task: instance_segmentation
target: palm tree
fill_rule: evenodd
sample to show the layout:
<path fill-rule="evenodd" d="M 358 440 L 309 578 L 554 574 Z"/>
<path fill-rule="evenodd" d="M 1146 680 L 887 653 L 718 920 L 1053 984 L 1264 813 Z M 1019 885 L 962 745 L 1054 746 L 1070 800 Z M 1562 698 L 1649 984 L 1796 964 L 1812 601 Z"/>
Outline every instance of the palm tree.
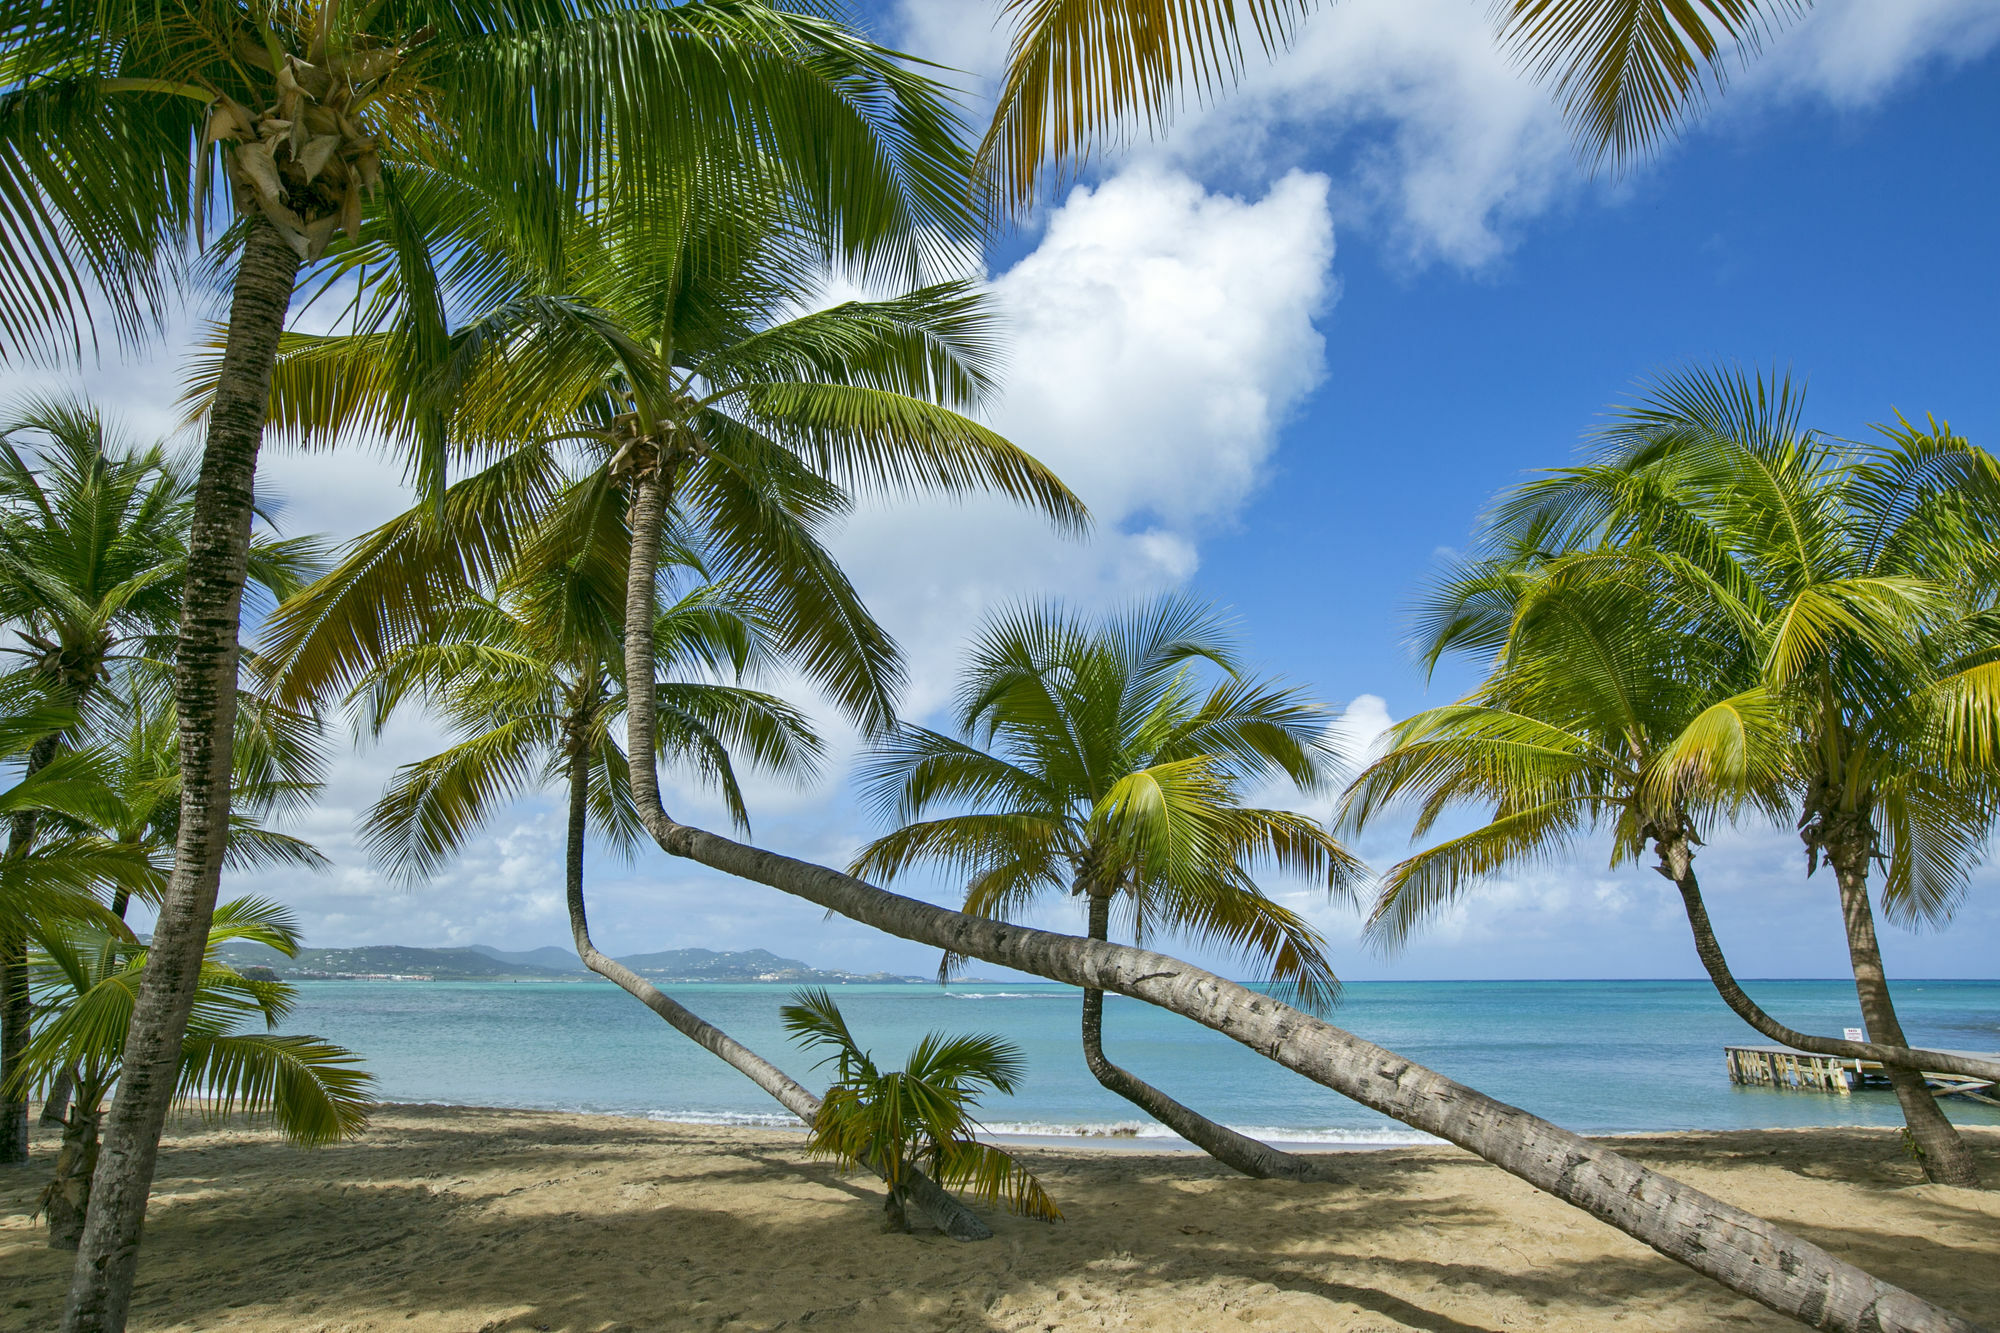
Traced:
<path fill-rule="evenodd" d="M 158 444 L 142 445 L 128 439 L 86 399 L 53 397 L 23 399 L 0 422 L 0 620 L 13 627 L 19 644 L 3 650 L 54 699 L 74 708 L 84 731 L 118 729 L 116 693 L 105 684 L 116 664 L 165 660 L 177 629 L 193 484 L 183 463 Z M 29 1039 L 24 934 L 0 931 L 0 1080 Z M 297 586 L 316 558 L 311 540 L 280 541 L 260 532 L 251 540 L 249 578 L 256 595 L 284 594 Z M 27 1148 L 25 1103 L 0 1102 L 0 1162 L 25 1160 Z M 37 835 L 37 816 L 23 811 L 11 821 L 9 855 L 29 852 Z M 65 745 L 64 733 L 48 732 L 25 758 L 30 775 Z"/>
<path fill-rule="evenodd" d="M 100 1181 L 63 1326 L 74 1333 L 123 1328 L 159 1130 L 171 1097 L 178 1038 L 188 1019 L 224 843 L 240 602 L 256 455 L 268 400 L 270 366 L 303 263 L 317 263 L 344 230 L 352 258 L 372 240 L 414 298 L 419 326 L 439 326 L 431 242 L 452 250 L 450 221 L 406 204 L 438 162 L 461 162 L 488 180 L 516 181 L 520 217 L 546 216 L 614 161 L 628 180 L 700 172 L 704 146 L 756 144 L 759 164 L 822 228 L 828 250 L 861 260 L 964 239 L 974 216 L 947 107 L 933 83 L 827 19 L 758 3 L 655 4 L 617 0 L 546 6 L 427 0 L 352 7 L 330 0 L 274 7 L 235 0 L 149 0 L 108 7 L 89 0 L 3 0 L 0 19 L 13 65 L 0 112 L 0 168 L 17 187 L 0 215 L 0 335 L 11 348 L 76 331 L 101 306 L 124 331 L 143 325 L 190 233 L 201 243 L 218 164 L 239 218 L 225 235 L 237 254 L 218 392 L 210 405 L 176 662 L 185 782 L 180 841 L 132 1031 L 132 1049 L 107 1126 Z"/>
<path fill-rule="evenodd" d="M 269 1116 L 293 1142 L 310 1147 L 354 1136 L 366 1126 L 372 1076 L 357 1068 L 358 1056 L 318 1037 L 243 1030 L 257 1021 L 274 1030 L 293 1007 L 296 989 L 285 982 L 250 979 L 227 964 L 218 950 L 228 941 L 254 941 L 292 957 L 299 947 L 298 932 L 286 910 L 266 900 L 240 899 L 219 905 L 213 917 L 193 1018 L 182 1043 L 178 1097 L 217 1118 L 239 1110 Z M 45 1016 L 13 1084 L 23 1094 L 67 1074 L 73 1079 L 73 1099 L 53 1177 L 42 1198 L 51 1249 L 75 1249 L 85 1224 L 103 1103 L 117 1079 L 147 950 L 127 933 L 77 924 L 37 931 L 36 982 Z"/>
<path fill-rule="evenodd" d="M 675 1028 L 742 1072 L 810 1125 L 821 1100 L 774 1066 L 597 949 L 590 935 L 583 877 L 589 829 L 617 852 L 630 856 L 639 827 L 629 794 L 629 766 L 613 732 L 622 708 L 618 607 L 622 586 L 621 537 L 606 523 L 594 530 L 613 550 L 577 541 L 573 524 L 560 523 L 528 540 L 520 563 L 493 598 L 466 594 L 428 637 L 391 650 L 349 693 L 368 728 L 378 734 L 396 708 L 415 699 L 438 709 L 461 737 L 447 752 L 404 766 L 363 821 L 372 851 L 403 878 L 416 882 L 435 874 L 483 822 L 525 790 L 559 781 L 567 787 L 566 890 L 574 943 L 585 965 L 627 990 Z M 700 677 L 720 671 L 738 679 L 774 664 L 776 634 L 763 607 L 730 585 L 709 583 L 688 589 L 658 613 L 654 637 L 669 649 L 661 664 L 662 752 L 720 790 L 739 828 L 749 823 L 732 756 L 739 753 L 767 772 L 803 779 L 814 771 L 823 746 L 801 713 L 773 695 Z M 984 1239 L 991 1231 L 927 1179 L 912 1181 L 920 1204 L 958 1239 Z M 690 552 L 683 552 L 686 572 L 701 573 Z"/>
<path fill-rule="evenodd" d="M 1160 134 L 1190 95 L 1204 102 L 1237 81 L 1246 66 L 1245 27 L 1268 57 L 1289 46 L 1314 0 L 1172 3 L 1163 0 L 1004 0 L 1003 13 L 1015 20 L 1003 88 L 979 153 L 1010 209 L 1025 211 L 1037 198 L 1045 156 L 1059 168 L 1082 163 L 1099 144 L 1139 125 Z M 1672 136 L 1709 94 L 1726 86 L 1728 60 L 1747 61 L 1771 32 L 1810 8 L 1813 0 L 1503 0 L 1494 6 L 1497 41 L 1540 81 L 1552 85 L 1582 154 L 1596 165 L 1623 168 Z"/>
<path fill-rule="evenodd" d="M 1812 1036 L 1788 1027 L 1756 1004 L 1736 980 L 1710 922 L 1694 865 L 1706 832 L 1749 809 L 1774 818 L 1790 807 L 1792 758 L 1783 709 L 1748 670 L 1725 633 L 1682 614 L 1688 604 L 1671 569 L 1614 551 L 1563 555 L 1516 551 L 1473 561 L 1441 580 L 1423 607 L 1419 645 L 1428 664 L 1452 649 L 1492 656 L 1490 676 L 1465 699 L 1415 715 L 1391 728 L 1383 753 L 1349 786 L 1342 820 L 1357 831 L 1398 804 L 1419 808 L 1413 836 L 1423 837 L 1448 810 L 1463 805 L 1491 807 L 1490 822 L 1400 861 L 1382 877 L 1368 933 L 1392 950 L 1433 915 L 1503 868 L 1562 858 L 1593 829 L 1611 831 L 1613 866 L 1652 851 L 1658 869 L 1680 892 L 1700 959 L 1724 1002 L 1757 1031 L 1795 1048 L 1929 1071 L 1995 1077 L 2000 1068 L 1957 1055 Z"/>
<path fill-rule="evenodd" d="M 1333 717 L 1296 691 L 1244 676 L 1224 626 L 1211 611 L 1184 600 L 1165 599 L 1096 624 L 1049 606 L 1020 608 L 992 619 L 975 639 L 959 685 L 954 737 L 907 726 L 880 742 L 861 773 L 868 801 L 900 827 L 861 850 L 850 871 L 888 882 L 917 864 L 936 863 L 967 879 L 963 910 L 974 916 L 1010 920 L 1054 893 L 1084 900 L 1090 940 L 1107 940 L 1115 909 L 1139 944 L 1160 931 L 1233 947 L 1269 968 L 1271 980 L 1310 1007 L 1325 1007 L 1338 987 L 1320 937 L 1308 922 L 1259 891 L 1250 870 L 1260 859 L 1344 893 L 1361 867 L 1309 817 L 1246 804 L 1247 788 L 1278 779 L 1307 794 L 1321 790 L 1337 757 L 1326 737 Z M 1103 991 L 1091 986 L 1084 991 L 1082 1037 L 1087 1064 L 1098 1081 L 1229 1165 L 1250 1175 L 1307 1178 L 1313 1166 L 1210 1121 L 1107 1059 L 1102 1046 Z M 1205 685 L 1197 671 L 1204 662 L 1222 675 Z M 955 806 L 962 812 L 927 818 L 932 811 Z"/>
<path fill-rule="evenodd" d="M 1881 965 L 1867 883 L 1870 860 L 1885 859 L 1884 907 L 1896 920 L 1947 921 L 1996 812 L 1993 752 L 1964 743 L 1993 730 L 1992 698 L 1975 688 L 1990 656 L 2000 498 L 2000 464 L 1935 423 L 1923 431 L 1901 422 L 1871 446 L 1847 446 L 1801 427 L 1802 400 L 1789 386 L 1733 372 L 1696 372 L 1665 381 L 1606 431 L 1601 460 L 1532 483 L 1497 513 L 1504 541 L 1579 555 L 1558 563 L 1583 575 L 1582 596 L 1629 597 L 1630 579 L 1605 583 L 1601 570 L 1648 570 L 1653 592 L 1625 621 L 1647 618 L 1679 634 L 1647 639 L 1640 677 L 1694 693 L 1707 707 L 1662 751 L 1655 791 L 1669 791 L 1691 774 L 1723 772 L 1776 735 L 1783 757 L 1758 783 L 1766 804 L 1796 811 L 1811 871 L 1825 858 L 1835 871 L 1858 995 L 1871 1045 L 1907 1047 Z M 1937 1052 L 1884 1061 L 1927 1176 L 1954 1184 L 1974 1183 L 1974 1164 L 1921 1078 Z M 1545 662 L 1552 672 L 1603 671 L 1595 653 Z M 1491 608 L 1467 616 L 1461 638 L 1492 637 L 1475 625 Z M 1707 921 L 1688 898 L 1699 934 Z"/>
<path fill-rule="evenodd" d="M 1049 1221 L 1061 1220 L 1062 1214 L 1035 1176 L 1003 1149 L 978 1141 L 972 1115 L 985 1089 L 1011 1095 L 1026 1071 L 1020 1048 L 991 1033 L 950 1037 L 931 1032 L 919 1040 L 901 1070 L 882 1071 L 858 1044 L 828 991 L 799 989 L 780 1013 L 785 1029 L 805 1046 L 829 1051 L 819 1065 L 835 1064 L 836 1077 L 811 1124 L 808 1151 L 852 1166 L 871 1165 L 886 1181 L 885 1230 L 910 1232 L 906 1203 L 911 1179 L 920 1161 L 938 1183 L 966 1188 L 989 1204 L 1003 1202 L 1015 1213 Z"/>

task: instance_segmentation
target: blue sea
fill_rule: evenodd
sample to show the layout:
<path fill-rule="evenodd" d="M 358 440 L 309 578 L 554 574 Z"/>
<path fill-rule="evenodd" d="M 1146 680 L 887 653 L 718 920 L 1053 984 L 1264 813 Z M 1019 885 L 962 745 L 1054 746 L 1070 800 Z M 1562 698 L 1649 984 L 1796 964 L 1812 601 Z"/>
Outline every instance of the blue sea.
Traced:
<path fill-rule="evenodd" d="M 1724 1044 L 1763 1042 L 1698 981 L 1360 982 L 1347 986 L 1331 1021 L 1480 1090 L 1586 1134 L 1792 1126 L 1900 1124 L 1895 1098 L 1887 1090 L 1840 1095 L 1733 1086 L 1724 1067 Z M 385 1100 L 636 1115 L 680 1122 L 797 1125 L 759 1090 L 608 982 L 456 983 L 328 981 L 301 983 L 302 1000 L 287 1030 L 315 1032 L 362 1053 Z M 997 1136 L 1112 1135 L 1167 1148 L 1180 1142 L 1094 1083 L 1078 1045 L 1080 992 L 1058 984 L 963 982 L 952 985 L 856 985 L 833 988 L 852 1029 L 884 1067 L 894 1067 L 927 1029 L 995 1031 L 1024 1048 L 1029 1074 L 1016 1095 L 989 1101 L 980 1117 Z M 1112 1059 L 1203 1112 L 1252 1134 L 1287 1143 L 1359 1146 L 1427 1141 L 1418 1134 L 1178 1016 L 1114 995 L 1107 1005 L 1106 1048 Z M 2000 981 L 1912 981 L 1896 988 L 1899 1011 L 1913 1045 L 2000 1052 Z M 679 1000 L 817 1090 L 827 1080 L 782 1034 L 777 1013 L 791 992 L 786 986 L 703 984 L 667 988 Z M 1861 1022 L 1850 982 L 1776 981 L 1746 986 L 1774 1014 L 1805 1030 L 1833 1033 Z M 1947 1111 L 1963 1123 L 2000 1125 L 2000 1110 L 1950 1097 Z"/>

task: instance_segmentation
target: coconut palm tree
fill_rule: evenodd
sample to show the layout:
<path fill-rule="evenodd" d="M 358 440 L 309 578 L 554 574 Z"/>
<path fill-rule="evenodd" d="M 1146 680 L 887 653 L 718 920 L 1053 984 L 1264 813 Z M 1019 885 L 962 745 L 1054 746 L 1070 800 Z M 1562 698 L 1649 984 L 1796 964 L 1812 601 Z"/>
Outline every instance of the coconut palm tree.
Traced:
<path fill-rule="evenodd" d="M 907 1202 L 911 1180 L 920 1163 L 938 1183 L 966 1189 L 989 1204 L 1004 1203 L 1015 1213 L 1053 1222 L 1063 1216 L 1036 1177 L 1006 1151 L 976 1139 L 977 1122 L 971 1117 L 986 1089 L 1011 1095 L 1026 1070 L 1020 1048 L 994 1034 L 945 1035 L 931 1032 L 919 1040 L 901 1070 L 882 1071 L 859 1045 L 827 990 L 804 988 L 780 1011 L 784 1028 L 804 1046 L 828 1051 L 819 1066 L 835 1065 L 836 1076 L 811 1125 L 807 1151 L 851 1166 L 870 1165 L 886 1182 L 885 1230 L 910 1232 Z"/>
<path fill-rule="evenodd" d="M 293 957 L 299 946 L 298 932 L 286 908 L 248 897 L 219 905 L 213 918 L 193 1017 L 182 1044 L 178 1098 L 217 1118 L 239 1111 L 268 1116 L 295 1143 L 310 1147 L 354 1136 L 366 1126 L 371 1076 L 358 1068 L 359 1056 L 317 1037 L 274 1032 L 293 1006 L 296 989 L 283 981 L 253 980 L 227 964 L 218 950 L 229 941 L 252 941 Z M 89 1203 L 103 1102 L 118 1078 L 129 1024 L 148 951 L 128 934 L 96 925 L 75 924 L 36 931 L 35 980 L 44 1019 L 14 1080 L 21 1094 L 67 1075 L 74 1089 L 53 1178 L 41 1197 L 52 1249 L 76 1249 Z M 274 1031 L 245 1031 L 258 1022 Z"/>
<path fill-rule="evenodd" d="M 1793 1030 L 1759 1006 L 1737 982 L 1709 920 L 1694 863 L 1707 832 L 1745 812 L 1782 816 L 1793 801 L 1791 737 L 1781 703 L 1750 672 L 1727 633 L 1684 615 L 1690 604 L 1674 570 L 1644 556 L 1588 551 L 1558 556 L 1528 552 L 1477 559 L 1441 579 L 1420 613 L 1420 646 L 1428 663 L 1457 647 L 1489 660 L 1489 677 L 1464 699 L 1393 725 L 1381 753 L 1350 786 L 1343 800 L 1343 822 L 1356 832 L 1400 804 L 1418 807 L 1413 836 L 1422 838 L 1448 809 L 1468 805 L 1492 810 L 1489 823 L 1408 857 L 1384 873 L 1368 926 L 1371 937 L 1393 950 L 1433 915 L 1503 868 L 1563 858 L 1592 830 L 1611 832 L 1613 866 L 1652 852 L 1657 870 L 1679 890 L 1703 967 L 1728 1006 L 1760 1033 L 1797 1048 L 1927 1071 L 1995 1077 L 2000 1068 L 1953 1054 L 1818 1037 Z"/>
<path fill-rule="evenodd" d="M 899 827 L 860 851 L 851 872 L 889 882 L 917 864 L 938 864 L 966 880 L 964 911 L 977 917 L 1011 920 L 1057 893 L 1083 901 L 1090 940 L 1108 940 L 1114 911 L 1139 944 L 1162 932 L 1229 946 L 1269 969 L 1271 980 L 1312 1008 L 1330 1003 L 1338 985 L 1318 934 L 1307 921 L 1261 892 L 1250 873 L 1259 860 L 1307 877 L 1339 896 L 1361 869 L 1345 849 L 1307 816 L 1249 805 L 1252 789 L 1279 780 L 1306 794 L 1322 790 L 1337 759 L 1327 734 L 1334 717 L 1298 692 L 1244 674 L 1226 629 L 1212 611 L 1182 599 L 1164 599 L 1095 624 L 1051 605 L 1022 607 L 991 619 L 975 639 L 959 684 L 954 737 L 907 726 L 880 741 L 860 774 L 867 801 Z M 1086 1062 L 1099 1083 L 1247 1175 L 1307 1178 L 1313 1165 L 1216 1124 L 1108 1060 L 1102 1046 L 1103 991 L 1084 989 L 1082 1037 Z M 1221 674 L 1213 683 L 1201 679 L 1203 664 Z"/>
<path fill-rule="evenodd" d="M 1498 509 L 1496 527 L 1506 543 L 1577 555 L 1555 562 L 1576 603 L 1599 598 L 1633 647 L 1630 680 L 1683 693 L 1685 701 L 1656 738 L 1654 775 L 1627 778 L 1650 797 L 1770 753 L 1754 786 L 1765 806 L 1796 812 L 1811 872 L 1823 858 L 1834 867 L 1858 995 L 1872 1046 L 1907 1048 L 1881 965 L 1867 883 L 1870 860 L 1885 860 L 1884 906 L 1894 920 L 1944 922 L 1955 906 L 1996 812 L 1993 754 L 1971 742 L 1993 729 L 1992 698 L 1976 686 L 1989 664 L 2000 519 L 2000 464 L 1935 423 L 1923 431 L 1901 422 L 1873 445 L 1849 446 L 1803 428 L 1801 398 L 1789 386 L 1733 372 L 1696 372 L 1664 381 L 1607 430 L 1600 460 L 1535 481 Z M 1424 778 L 1422 743 L 1412 754 L 1384 761 L 1371 801 L 1405 785 L 1438 806 L 1471 794 L 1499 799 L 1503 821 L 1471 835 L 1458 865 L 1480 874 L 1478 844 L 1533 854 L 1540 834 L 1573 832 L 1574 823 L 1535 827 L 1552 787 L 1536 790 L 1526 764 L 1471 763 L 1452 779 Z M 1954 1068 L 1954 1057 L 1909 1051 L 1884 1062 L 1928 1177 L 1961 1185 L 1977 1180 L 1970 1157 L 1923 1081 L 1922 1068 Z M 1476 598 L 1445 636 L 1496 643 L 1498 602 Z M 1608 676 L 1602 651 L 1541 657 L 1530 674 Z M 1413 867 L 1413 910 L 1421 913 L 1429 882 L 1448 887 L 1454 855 L 1434 860 L 1444 879 Z M 1680 880 L 1698 935 L 1709 934 L 1690 870 Z M 1663 868 L 1691 855 L 1662 845 Z M 1616 572 L 1634 570 L 1651 582 L 1646 590 Z M 1639 744 L 1617 733 L 1631 763 Z"/>
<path fill-rule="evenodd" d="M 123 719 L 108 679 L 116 664 L 166 660 L 178 622 L 193 485 L 185 463 L 158 444 L 142 445 L 127 438 L 86 399 L 32 396 L 13 405 L 0 423 L 0 619 L 13 629 L 18 642 L 0 651 L 19 660 L 23 672 L 77 712 L 82 729 L 115 736 Z M 0 1079 L 28 1041 L 28 1006 L 24 935 L 0 932 Z M 261 531 L 251 539 L 249 584 L 254 596 L 282 595 L 299 585 L 316 560 L 311 540 L 279 540 Z M 26 1104 L 0 1102 L 0 1162 L 26 1160 Z M 26 854 L 37 835 L 37 818 L 27 811 L 12 820 L 9 854 Z M 48 762 L 66 742 L 64 733 L 49 732 L 25 758 L 30 774 Z"/>
<path fill-rule="evenodd" d="M 417 0 L 370 6 L 160 0 L 106 7 L 91 0 L 4 0 L 0 22 L 12 64 L 0 115 L 0 166 L 17 186 L 0 212 L 0 332 L 10 347 L 77 332 L 101 308 L 126 331 L 142 326 L 163 292 L 162 280 L 225 191 L 238 217 L 224 234 L 235 261 L 221 375 L 208 414 L 177 663 L 185 782 L 180 842 L 132 1032 L 133 1046 L 107 1126 L 100 1182 L 64 1324 L 72 1333 L 123 1328 L 159 1130 L 171 1097 L 178 1035 L 187 1021 L 225 840 L 238 622 L 253 478 L 277 341 L 302 269 L 338 243 L 365 250 L 370 231 L 428 327 L 443 326 L 431 259 L 464 233 L 405 201 L 422 194 L 426 170 L 450 161 L 492 180 L 516 181 L 520 217 L 547 217 L 614 162 L 626 180 L 701 173 L 705 146 L 748 144 L 837 255 L 890 262 L 964 240 L 974 215 L 947 104 L 931 81 L 819 15 L 736 1 L 665 6 L 622 0 L 553 5 Z"/>
<path fill-rule="evenodd" d="M 979 152 L 1010 207 L 1023 211 L 1037 199 L 1045 156 L 1059 168 L 1080 165 L 1094 149 L 1140 125 L 1158 135 L 1188 98 L 1206 101 L 1236 82 L 1247 65 L 1245 30 L 1268 57 L 1288 46 L 1316 6 L 1313 0 L 1260 0 L 1175 4 L 1160 0 L 1003 0 L 1002 13 L 1014 21 L 1009 56 L 995 113 Z M 1812 0 L 1503 0 L 1493 6 L 1497 41 L 1539 81 L 1552 85 L 1583 156 L 1596 165 L 1622 169 L 1673 135 L 1693 111 L 1726 85 L 1728 62 L 1751 59 L 1767 35 L 1812 7 Z"/>

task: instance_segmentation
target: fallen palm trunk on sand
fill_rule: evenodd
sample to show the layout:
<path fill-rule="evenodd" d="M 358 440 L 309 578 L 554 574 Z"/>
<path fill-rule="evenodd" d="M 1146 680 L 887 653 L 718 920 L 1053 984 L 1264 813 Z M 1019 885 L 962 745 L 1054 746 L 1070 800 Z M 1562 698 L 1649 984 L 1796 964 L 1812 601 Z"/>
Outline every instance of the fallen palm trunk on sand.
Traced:
<path fill-rule="evenodd" d="M 1517 1108 L 1486 1096 L 1330 1024 L 1178 959 L 1144 950 L 984 920 L 884 891 L 851 877 L 666 820 L 658 840 L 667 852 L 791 894 L 888 933 L 1062 982 L 1132 996 L 1199 1022 L 1364 1105 L 1464 1148 L 1749 1298 L 1814 1327 L 1865 1333 L 1911 1331 L 1975 1333 L 1980 1326 L 1899 1289 L 1756 1217 Z"/>
<path fill-rule="evenodd" d="M 888 892 L 850 875 L 739 843 L 672 820 L 660 800 L 656 752 L 656 671 L 652 616 L 665 492 L 656 469 L 638 473 L 633 493 L 626 611 L 625 662 L 631 798 L 643 824 L 665 852 L 774 888 L 890 934 L 1056 981 L 1131 996 L 1199 1022 L 1372 1109 L 1448 1140 L 1752 1300 L 1812 1326 L 1852 1333 L 1978 1333 L 1978 1325 L 1886 1283 L 1769 1223 L 1521 1110 L 1497 1101 L 1319 1019 L 1180 960 L 1138 948 L 1035 930 L 971 916 Z"/>

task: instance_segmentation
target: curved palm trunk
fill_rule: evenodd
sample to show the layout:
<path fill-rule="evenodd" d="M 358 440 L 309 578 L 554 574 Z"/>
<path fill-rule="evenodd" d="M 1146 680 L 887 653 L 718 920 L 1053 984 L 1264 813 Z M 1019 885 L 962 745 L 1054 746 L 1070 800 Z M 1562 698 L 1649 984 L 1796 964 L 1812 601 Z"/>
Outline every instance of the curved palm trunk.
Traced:
<path fill-rule="evenodd" d="M 25 919 L 0 926 L 0 1087 L 13 1072 L 31 1036 L 32 1012 L 27 961 L 28 930 Z M 24 1165 L 29 1159 L 29 1106 L 24 1094 L 20 1100 L 0 1099 L 0 1165 Z M 12 815 L 6 856 L 10 859 L 26 856 L 34 847 L 39 821 L 36 811 L 25 811 Z M 28 753 L 23 776 L 32 776 L 54 758 L 61 741 L 52 734 L 37 740 Z"/>
<path fill-rule="evenodd" d="M 65 1121 L 53 1179 L 44 1192 L 42 1202 L 49 1229 L 48 1248 L 71 1251 L 78 1249 L 86 1220 L 94 1172 L 99 1156 L 99 1110 L 103 1089 L 91 1089 Z"/>
<path fill-rule="evenodd" d="M 583 885 L 590 755 L 578 747 L 571 757 L 569 776 L 570 800 L 566 853 L 567 901 L 575 948 L 586 967 L 620 986 L 676 1029 L 750 1079 L 809 1127 L 816 1118 L 822 1101 L 770 1063 L 597 949 L 590 937 Z M 920 1172 L 911 1171 L 903 1192 L 948 1236 L 963 1241 L 991 1239 L 992 1231 L 962 1203 Z M 903 1200 L 892 1191 L 893 1208 L 900 1214 Z"/>
<path fill-rule="evenodd" d="M 1183 961 L 1149 951 L 985 920 L 892 893 L 841 872 L 749 846 L 675 821 L 661 805 L 654 748 L 654 657 L 650 613 L 663 502 L 659 480 L 641 475 L 635 485 L 626 642 L 628 734 L 632 789 L 640 817 L 662 850 L 741 879 L 760 883 L 901 938 L 1081 987 L 1129 995 L 1194 1020 L 1329 1088 L 1393 1118 L 1451 1141 L 1750 1299 L 1814 1327 L 1857 1333 L 1978 1333 L 1978 1325 L 1888 1283 L 1765 1221 L 1537 1117 L 1465 1087 L 1355 1035 Z"/>
<path fill-rule="evenodd" d="M 1108 1060 L 1102 1049 L 1103 990 L 1085 989 L 1083 998 L 1082 1039 L 1087 1066 L 1102 1086 L 1129 1101 L 1174 1132 L 1233 1169 L 1255 1178 L 1314 1179 L 1321 1174 L 1313 1162 L 1271 1147 L 1205 1117 Z M 1089 894 L 1088 938 L 1099 941 L 1108 940 L 1110 895 Z"/>
<path fill-rule="evenodd" d="M 173 870 L 157 917 L 149 958 L 131 1018 L 118 1089 L 104 1124 L 103 1143 L 62 1326 L 66 1333 L 119 1333 L 125 1325 L 159 1139 L 173 1098 L 180 1055 L 215 901 L 228 827 L 240 607 L 252 518 L 252 490 L 275 354 L 301 260 L 261 215 L 250 212 L 232 297 L 226 344 L 211 413 L 193 511 L 187 562 L 188 574 L 174 664 L 182 796 Z"/>
<path fill-rule="evenodd" d="M 1872 833 L 1864 830 L 1855 835 L 1835 838 L 1827 848 L 1838 883 L 1853 974 L 1866 1031 L 1878 1043 L 1900 1046 L 1907 1044 L 1895 1011 L 1880 955 L 1867 886 L 1868 859 L 1873 845 Z M 1946 1118 L 1920 1072 L 1894 1065 L 1884 1067 L 1904 1114 L 1908 1142 L 1930 1182 L 1977 1188 L 1981 1180 L 1975 1162 L 1957 1131 Z"/>
<path fill-rule="evenodd" d="M 1815 1036 L 1788 1027 L 1756 1004 L 1735 979 L 1710 923 L 1693 866 L 1692 851 L 1684 837 L 1658 840 L 1659 872 L 1673 882 L 1681 894 L 1698 955 L 1713 984 L 1730 1009 L 1762 1035 L 1802 1051 L 1878 1062 L 1887 1067 L 1899 1067 L 1922 1072 L 1954 1073 L 1976 1078 L 2000 1080 L 2000 1065 L 1941 1052 Z"/>

